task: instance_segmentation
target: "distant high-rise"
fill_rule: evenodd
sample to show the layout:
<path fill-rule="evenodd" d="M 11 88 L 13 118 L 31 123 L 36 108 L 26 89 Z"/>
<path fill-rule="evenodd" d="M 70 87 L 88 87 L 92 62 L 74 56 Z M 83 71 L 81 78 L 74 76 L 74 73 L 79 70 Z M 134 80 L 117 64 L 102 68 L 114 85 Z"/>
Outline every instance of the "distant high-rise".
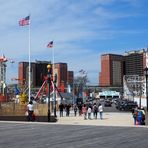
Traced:
<path fill-rule="evenodd" d="M 124 56 L 125 60 L 124 58 L 125 70 L 125 75 L 137 75 L 142 76 L 143 74 L 144 67 L 146 66 L 146 54 L 145 50 L 141 50 L 139 51 L 135 51 L 127 52 Z"/>
<path fill-rule="evenodd" d="M 126 51 L 125 55 L 107 54 L 105 54 L 101 55 L 101 71 L 99 75 L 99 85 L 102 86 L 114 86 L 119 87 L 117 86 L 122 86 L 123 82 L 123 76 L 126 75 L 137 75 L 141 76 L 143 75 L 143 71 L 146 65 L 146 52 L 143 48 L 143 50 L 127 52 Z"/>
<path fill-rule="evenodd" d="M 36 61 L 31 63 L 31 86 L 35 88 L 41 87 L 42 83 L 43 84 L 45 76 L 47 76 L 47 65 L 50 64 L 51 64 L 51 62 L 45 61 Z M 55 63 L 54 66 L 54 73 L 57 77 L 57 81 L 56 85 L 60 90 L 61 84 L 64 85 L 65 88 L 68 86 L 66 85 L 73 82 L 74 75 L 73 77 L 73 71 L 67 71 L 67 63 Z M 28 62 L 20 62 L 19 65 L 18 79 L 20 84 L 28 84 L 28 66 L 29 66 Z"/>
<path fill-rule="evenodd" d="M 122 85 L 123 69 L 123 56 L 121 55 L 109 54 L 105 54 L 101 56 L 101 71 L 99 77 L 99 85 L 102 86 L 120 86 Z"/>
<path fill-rule="evenodd" d="M 57 75 L 57 86 L 60 90 L 61 85 L 64 85 L 64 87 L 67 87 L 67 71 L 68 67 L 67 69 L 67 63 L 55 63 L 55 72 Z"/>
<path fill-rule="evenodd" d="M 34 87 L 40 87 L 42 84 L 44 80 L 44 76 L 48 75 L 47 74 L 47 65 L 51 63 L 50 62 L 46 62 L 36 61 L 36 63 L 34 62 L 31 63 L 31 86 Z M 20 83 L 24 85 L 24 84 L 28 84 L 28 80 L 29 80 L 28 76 L 29 68 L 29 63 L 27 62 L 19 62 L 18 77 L 19 83 Z"/>

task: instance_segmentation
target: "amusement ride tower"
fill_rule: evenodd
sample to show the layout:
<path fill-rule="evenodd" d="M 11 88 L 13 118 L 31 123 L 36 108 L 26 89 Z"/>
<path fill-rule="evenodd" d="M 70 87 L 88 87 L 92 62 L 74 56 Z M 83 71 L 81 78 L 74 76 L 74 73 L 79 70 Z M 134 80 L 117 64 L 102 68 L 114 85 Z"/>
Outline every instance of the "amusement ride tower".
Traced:
<path fill-rule="evenodd" d="M 2 101 L 6 100 L 5 92 L 6 84 L 6 62 L 8 61 L 6 57 L 4 55 L 0 57 L 0 101 Z"/>

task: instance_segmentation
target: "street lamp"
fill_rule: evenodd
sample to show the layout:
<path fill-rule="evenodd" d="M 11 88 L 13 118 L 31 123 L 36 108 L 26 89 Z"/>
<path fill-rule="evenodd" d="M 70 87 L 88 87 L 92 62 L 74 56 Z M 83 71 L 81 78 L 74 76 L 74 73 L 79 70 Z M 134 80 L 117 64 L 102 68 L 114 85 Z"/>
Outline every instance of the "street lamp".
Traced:
<path fill-rule="evenodd" d="M 148 70 L 147 66 L 144 70 L 144 74 L 146 78 L 146 98 L 147 110 L 148 112 Z"/>
<path fill-rule="evenodd" d="M 54 100 L 54 116 L 57 117 L 56 112 L 56 95 L 54 90 L 54 94 L 53 92 L 54 98 L 53 96 Z M 55 90 L 57 80 L 57 74 L 55 74 L 54 77 L 54 81 L 53 82 L 54 86 L 53 89 Z"/>
<path fill-rule="evenodd" d="M 48 73 L 47 72 L 48 81 L 47 79 L 48 85 L 48 122 L 52 121 L 51 120 L 50 106 L 50 92 L 51 78 L 52 73 L 51 70 L 51 65 L 49 64 L 47 65 Z"/>

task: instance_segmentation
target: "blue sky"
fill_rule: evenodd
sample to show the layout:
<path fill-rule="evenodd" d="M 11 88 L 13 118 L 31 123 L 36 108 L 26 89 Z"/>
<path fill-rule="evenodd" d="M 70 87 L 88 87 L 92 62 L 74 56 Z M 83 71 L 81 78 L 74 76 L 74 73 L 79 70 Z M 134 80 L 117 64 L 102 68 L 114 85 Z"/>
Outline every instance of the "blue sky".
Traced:
<path fill-rule="evenodd" d="M 21 27 L 17 24 L 20 19 L 25 17 L 29 14 L 31 14 L 31 61 L 40 60 L 52 60 L 52 50 L 46 47 L 49 41 L 53 40 L 54 42 L 55 62 L 64 62 L 68 63 L 68 70 L 73 70 L 76 75 L 81 68 L 86 71 L 91 84 L 98 84 L 98 77 L 101 65 L 100 60 L 101 54 L 111 53 L 120 54 L 124 54 L 125 51 L 136 50 L 144 48 L 147 48 L 148 44 L 148 1 L 146 0 L 14 0 L 10 0 L 6 1 L 0 0 L 0 51 L 0 55 L 4 54 L 8 59 L 12 59 L 16 62 L 13 64 L 7 61 L 7 81 L 11 84 L 11 78 L 18 76 L 18 62 L 23 61 L 28 61 L 28 26 Z"/>

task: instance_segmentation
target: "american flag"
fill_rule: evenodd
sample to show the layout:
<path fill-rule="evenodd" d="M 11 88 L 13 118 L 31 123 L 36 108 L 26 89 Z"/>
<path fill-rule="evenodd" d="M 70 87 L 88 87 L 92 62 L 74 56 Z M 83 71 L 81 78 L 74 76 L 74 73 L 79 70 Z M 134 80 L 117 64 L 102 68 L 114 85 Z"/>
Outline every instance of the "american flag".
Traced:
<path fill-rule="evenodd" d="M 52 48 L 53 46 L 53 41 L 50 41 L 47 46 L 48 48 Z"/>
<path fill-rule="evenodd" d="M 19 21 L 19 25 L 22 26 L 29 25 L 30 16 L 28 16 L 24 18 Z"/>

